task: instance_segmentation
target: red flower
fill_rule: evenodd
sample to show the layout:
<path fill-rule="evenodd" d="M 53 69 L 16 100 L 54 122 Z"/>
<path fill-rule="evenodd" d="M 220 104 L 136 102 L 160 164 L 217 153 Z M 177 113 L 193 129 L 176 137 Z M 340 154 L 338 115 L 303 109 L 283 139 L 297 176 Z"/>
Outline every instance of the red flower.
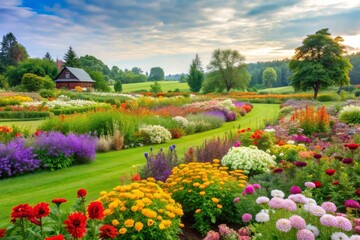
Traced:
<path fill-rule="evenodd" d="M 316 188 L 320 188 L 322 185 L 323 184 L 319 181 L 315 180 L 312 182 L 314 183 Z"/>
<path fill-rule="evenodd" d="M 86 222 L 87 218 L 83 213 L 79 212 L 73 212 L 75 213 L 71 213 L 65 221 L 64 220 L 65 227 L 70 234 L 75 238 L 81 238 L 85 236 L 86 234 Z"/>
<path fill-rule="evenodd" d="M 41 202 L 34 206 L 33 210 L 33 214 L 35 218 L 40 218 L 45 217 L 50 214 L 49 204 L 44 202 Z"/>
<path fill-rule="evenodd" d="M 13 208 L 12 209 L 11 217 L 13 220 L 18 219 L 24 218 L 31 219 L 33 216 L 33 208 L 27 204 L 21 204 L 17 206 L 16 206 Z"/>
<path fill-rule="evenodd" d="M 44 239 L 47 240 L 65 240 L 65 238 L 62 234 L 58 234 L 60 235 L 52 236 Z"/>
<path fill-rule="evenodd" d="M 307 163 L 305 162 L 297 161 L 292 163 L 294 164 L 294 165 L 298 167 L 303 167 L 307 166 Z"/>
<path fill-rule="evenodd" d="M 336 170 L 332 169 L 328 169 L 324 172 L 328 175 L 331 176 L 335 174 Z"/>
<path fill-rule="evenodd" d="M 15 137 L 21 137 L 21 133 L 17 133 L 16 132 Z"/>
<path fill-rule="evenodd" d="M 353 159 L 351 158 L 345 158 L 341 161 L 345 164 L 352 164 L 353 163 Z"/>
<path fill-rule="evenodd" d="M 355 143 L 351 143 L 349 144 L 345 144 L 344 146 L 351 150 L 356 150 L 359 146 L 359 145 Z"/>
<path fill-rule="evenodd" d="M 41 135 L 43 132 L 42 130 L 39 130 L 35 132 L 34 135 L 37 136 Z"/>
<path fill-rule="evenodd" d="M 100 229 L 101 233 L 100 231 L 100 236 L 98 236 L 102 239 L 115 239 L 119 233 L 118 232 L 116 228 L 111 225 L 103 225 Z"/>
<path fill-rule="evenodd" d="M 273 173 L 282 173 L 283 172 L 283 168 L 277 168 L 273 170 Z"/>
<path fill-rule="evenodd" d="M 133 181 L 141 181 L 141 179 L 140 175 L 136 173 L 131 179 Z"/>
<path fill-rule="evenodd" d="M 55 203 L 59 208 L 60 204 L 67 202 L 67 200 L 63 198 L 56 198 L 54 199 L 50 202 Z"/>
<path fill-rule="evenodd" d="M 357 189 L 355 192 L 356 195 L 359 196 L 360 196 L 360 189 Z"/>
<path fill-rule="evenodd" d="M 315 155 L 313 155 L 315 159 L 319 159 L 323 156 L 321 154 L 315 153 L 313 154 Z"/>
<path fill-rule="evenodd" d="M 81 190 L 80 188 L 77 192 L 77 197 L 79 198 L 84 197 L 88 194 L 87 193 L 86 189 L 81 188 Z"/>
<path fill-rule="evenodd" d="M 2 229 L 0 229 L 0 238 L 5 237 L 6 229 L 4 228 Z"/>
<path fill-rule="evenodd" d="M 332 182 L 332 185 L 339 185 L 341 183 L 337 180 L 336 180 Z"/>
<path fill-rule="evenodd" d="M 90 219 L 96 219 L 100 220 L 104 218 L 104 208 L 101 202 L 97 201 L 93 201 L 95 202 L 91 202 L 88 206 L 88 214 Z"/>

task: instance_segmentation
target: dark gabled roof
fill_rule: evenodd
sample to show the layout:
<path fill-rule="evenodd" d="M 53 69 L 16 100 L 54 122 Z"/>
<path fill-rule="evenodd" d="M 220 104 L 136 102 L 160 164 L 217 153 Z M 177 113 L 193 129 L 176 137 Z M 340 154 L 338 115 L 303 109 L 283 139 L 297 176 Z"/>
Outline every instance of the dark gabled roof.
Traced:
<path fill-rule="evenodd" d="M 60 72 L 56 78 L 55 77 L 55 82 L 69 82 L 73 81 L 84 82 L 94 82 L 96 81 L 92 80 L 88 73 L 82 69 L 78 68 L 70 67 L 65 66 Z M 76 78 L 77 79 L 58 79 L 58 78 L 65 69 L 69 70 Z"/>

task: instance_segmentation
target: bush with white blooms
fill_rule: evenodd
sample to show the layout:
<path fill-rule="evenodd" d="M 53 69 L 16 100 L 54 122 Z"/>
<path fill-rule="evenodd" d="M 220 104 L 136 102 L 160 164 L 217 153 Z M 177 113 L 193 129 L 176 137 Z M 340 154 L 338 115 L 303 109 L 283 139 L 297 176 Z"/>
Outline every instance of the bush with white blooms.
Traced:
<path fill-rule="evenodd" d="M 142 136 L 144 136 L 146 141 L 150 143 L 162 143 L 167 142 L 171 139 L 172 135 L 171 134 L 167 129 L 162 126 L 158 125 L 147 125 L 145 126 L 140 128 L 139 130 Z"/>
<path fill-rule="evenodd" d="M 245 174 L 249 175 L 253 175 L 263 173 L 268 171 L 270 166 L 275 166 L 276 162 L 274 161 L 275 157 L 274 155 L 271 155 L 259 149 L 255 146 L 250 146 L 248 147 L 232 147 L 224 157 L 222 158 L 221 163 L 224 166 L 226 166 L 233 170 L 243 170 Z"/>

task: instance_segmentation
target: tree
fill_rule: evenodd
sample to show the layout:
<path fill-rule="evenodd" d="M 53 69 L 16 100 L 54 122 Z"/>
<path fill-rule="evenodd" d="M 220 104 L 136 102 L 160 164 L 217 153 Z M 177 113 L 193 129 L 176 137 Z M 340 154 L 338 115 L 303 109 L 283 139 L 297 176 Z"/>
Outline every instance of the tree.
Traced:
<path fill-rule="evenodd" d="M 164 70 L 160 67 L 154 67 L 150 69 L 150 73 L 148 79 L 148 81 L 159 81 L 164 80 L 164 75 L 165 77 Z"/>
<path fill-rule="evenodd" d="M 291 84 L 295 89 L 296 91 L 301 90 L 305 91 L 312 88 L 314 92 L 314 99 L 317 99 L 317 97 L 319 90 L 335 84 L 341 86 L 349 84 L 349 72 L 352 68 L 352 66 L 348 59 L 342 56 L 345 52 L 345 47 L 340 43 L 344 40 L 339 36 L 332 38 L 327 28 L 318 31 L 314 34 L 309 35 L 302 41 L 303 45 L 295 49 L 295 54 L 290 62 L 290 69 L 294 71 L 290 78 Z"/>
<path fill-rule="evenodd" d="M 49 52 L 46 52 L 46 53 L 43 58 L 43 60 L 45 60 L 54 61 L 51 56 Z"/>
<path fill-rule="evenodd" d="M 188 84 L 190 88 L 190 91 L 195 92 L 199 92 L 202 86 L 202 85 L 204 78 L 204 74 L 202 70 L 200 58 L 199 58 L 198 54 L 196 54 L 195 59 L 193 59 L 189 69 L 189 74 L 187 80 Z"/>
<path fill-rule="evenodd" d="M 143 72 L 143 70 L 141 68 L 137 67 L 133 67 L 131 70 L 132 73 L 137 74 L 142 74 Z"/>
<path fill-rule="evenodd" d="M 5 75 L 8 80 L 9 83 L 12 87 L 20 84 L 22 78 L 24 74 L 28 73 L 32 73 L 37 75 L 41 77 L 49 76 L 51 80 L 52 79 L 56 79 L 55 78 L 58 74 L 58 70 L 55 63 L 46 59 L 47 60 L 39 59 L 33 59 L 31 58 L 21 62 L 16 66 L 10 66 L 7 70 Z"/>
<path fill-rule="evenodd" d="M 150 92 L 154 93 L 155 94 L 160 93 L 158 92 L 162 92 L 161 84 L 157 81 L 155 81 L 154 84 L 150 85 Z"/>
<path fill-rule="evenodd" d="M 104 79 L 107 80 L 111 77 L 111 71 L 108 66 L 101 61 L 101 60 L 96 58 L 96 57 L 89 55 L 84 55 L 86 56 L 81 56 L 79 59 L 81 67 L 90 71 L 95 71 L 102 72 L 104 75 Z"/>
<path fill-rule="evenodd" d="M 94 81 L 95 81 L 94 88 L 97 90 L 105 92 L 109 92 L 110 90 L 110 88 L 107 82 L 104 80 L 102 72 L 96 71 L 88 71 L 87 69 L 87 72 Z"/>
<path fill-rule="evenodd" d="M 24 46 L 18 43 L 16 44 L 15 44 L 11 50 L 11 55 L 12 65 L 17 65 L 18 63 L 23 61 L 29 57 L 29 56 Z"/>
<path fill-rule="evenodd" d="M 181 83 L 186 83 L 187 82 L 187 78 L 186 74 L 181 74 L 179 81 Z"/>
<path fill-rule="evenodd" d="M 115 92 L 122 92 L 122 84 L 120 80 L 116 80 L 115 85 L 114 83 L 114 88 Z"/>
<path fill-rule="evenodd" d="M 4 35 L 1 43 L 0 58 L 0 73 L 5 72 L 7 67 L 12 65 L 16 65 L 21 61 L 25 60 L 28 56 L 27 52 L 25 48 L 25 47 L 18 43 L 15 36 L 14 36 L 11 32 L 5 35 Z"/>
<path fill-rule="evenodd" d="M 71 46 L 70 46 L 67 52 L 64 56 L 64 62 L 65 60 L 64 66 L 73 67 L 77 68 L 81 67 L 81 64 L 79 58 L 78 58 L 76 53 Z"/>
<path fill-rule="evenodd" d="M 268 88 L 272 87 L 273 85 L 277 80 L 277 74 L 275 69 L 271 67 L 269 67 L 265 69 L 262 74 L 262 80 L 264 85 Z"/>
<path fill-rule="evenodd" d="M 212 57 L 208 69 L 210 72 L 204 82 L 206 91 L 217 91 L 221 92 L 225 90 L 229 92 L 232 88 L 245 90 L 248 85 L 250 81 L 250 75 L 247 71 L 245 63 L 245 57 L 240 54 L 237 50 L 226 49 L 224 50 L 218 49 L 213 52 Z"/>

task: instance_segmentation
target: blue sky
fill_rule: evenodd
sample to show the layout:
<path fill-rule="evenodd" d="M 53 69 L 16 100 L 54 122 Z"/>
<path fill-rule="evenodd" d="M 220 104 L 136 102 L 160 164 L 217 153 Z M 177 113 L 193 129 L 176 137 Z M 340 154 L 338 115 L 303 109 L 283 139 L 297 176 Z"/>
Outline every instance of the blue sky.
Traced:
<path fill-rule="evenodd" d="M 213 49 L 226 48 L 236 49 L 246 57 L 247 62 L 251 62 L 289 58 L 294 54 L 294 48 L 299 47 L 304 38 L 322 28 L 328 28 L 333 36 L 341 35 L 349 47 L 349 51 L 360 51 L 360 0 L 244 0 L 160 0 L 156 1 L 144 0 L 64 0 L 60 1 L 50 0 L 1 0 L 0 9 L 0 37 L 12 31 L 19 42 L 25 46 L 31 57 L 43 57 L 47 51 L 54 57 L 62 59 L 70 44 L 79 56 L 88 54 L 97 57 L 110 67 L 115 65 L 122 69 L 138 66 L 146 72 L 152 67 L 161 66 L 167 74 L 187 72 L 192 59 L 198 53 L 205 68 L 209 62 Z"/>

